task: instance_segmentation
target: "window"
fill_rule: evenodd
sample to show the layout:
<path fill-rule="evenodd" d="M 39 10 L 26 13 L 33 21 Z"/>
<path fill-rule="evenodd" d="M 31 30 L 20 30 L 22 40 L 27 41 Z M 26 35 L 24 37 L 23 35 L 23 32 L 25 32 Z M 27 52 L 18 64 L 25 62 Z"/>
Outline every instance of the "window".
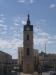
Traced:
<path fill-rule="evenodd" d="M 27 40 L 29 40 L 29 35 L 27 35 Z"/>
<path fill-rule="evenodd" d="M 27 55 L 31 54 L 30 53 L 30 51 L 28 47 L 27 49 Z"/>

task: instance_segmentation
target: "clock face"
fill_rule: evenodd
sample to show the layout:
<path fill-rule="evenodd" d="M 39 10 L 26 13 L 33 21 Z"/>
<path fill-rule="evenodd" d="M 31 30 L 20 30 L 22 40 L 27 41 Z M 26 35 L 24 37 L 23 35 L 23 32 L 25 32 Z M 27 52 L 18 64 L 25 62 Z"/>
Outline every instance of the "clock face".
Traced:
<path fill-rule="evenodd" d="M 26 30 L 29 30 L 29 28 L 28 26 Z"/>

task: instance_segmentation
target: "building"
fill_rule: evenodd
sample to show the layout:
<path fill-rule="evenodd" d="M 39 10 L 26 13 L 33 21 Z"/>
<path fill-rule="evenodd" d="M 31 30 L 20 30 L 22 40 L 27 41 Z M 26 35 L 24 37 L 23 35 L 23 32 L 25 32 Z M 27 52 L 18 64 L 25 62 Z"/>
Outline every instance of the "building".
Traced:
<path fill-rule="evenodd" d="M 23 67 L 23 59 L 24 61 L 23 54 L 23 47 L 19 47 L 18 50 L 18 55 L 19 59 L 18 57 L 18 63 L 21 67 L 22 69 Z M 39 54 L 37 49 L 33 49 L 34 53 L 34 64 L 33 62 L 34 67 L 38 65 L 39 63 Z"/>
<path fill-rule="evenodd" d="M 44 63 L 45 57 L 44 59 L 45 54 L 46 53 L 43 52 L 39 53 L 39 62 L 42 66 Z"/>
<path fill-rule="evenodd" d="M 2 72 L 6 72 L 11 71 L 12 63 L 12 56 L 7 53 L 0 51 L 0 72 L 1 70 L 0 74 Z"/>
<path fill-rule="evenodd" d="M 54 64 L 55 66 L 56 60 L 56 56 L 54 55 L 49 55 L 51 54 L 42 53 L 38 54 L 38 52 L 33 52 L 35 51 L 37 51 L 33 49 L 33 25 L 31 25 L 29 17 L 29 14 L 28 17 L 26 25 L 24 25 L 23 34 L 23 48 L 21 49 L 19 48 L 18 52 L 19 51 L 18 53 L 19 57 L 18 55 L 19 59 L 18 60 L 19 66 L 20 64 L 22 68 L 23 66 L 23 72 L 25 73 L 29 73 L 34 72 L 34 66 L 35 66 L 39 64 L 39 65 L 43 66 L 41 65 L 49 65 L 51 63 L 53 65 Z M 45 52 L 46 52 L 46 45 L 45 47 Z M 52 62 L 50 62 L 51 60 Z M 54 62 L 55 60 L 55 64 Z M 36 65 L 34 65 L 34 64 L 35 64 Z"/>
<path fill-rule="evenodd" d="M 17 71 L 19 68 L 18 63 L 18 59 L 12 59 L 12 70 L 13 70 Z"/>
<path fill-rule="evenodd" d="M 56 69 L 56 54 L 47 54 L 43 52 L 42 51 L 39 55 L 39 61 L 42 66 L 45 66 L 45 70 L 47 67 L 47 70 L 53 70 Z M 48 68 L 49 68 L 50 69 L 48 69 Z"/>
<path fill-rule="evenodd" d="M 55 66 L 56 68 L 56 54 L 47 54 L 47 56 L 45 56 L 45 60 L 48 61 L 48 64 L 53 67 Z"/>
<path fill-rule="evenodd" d="M 34 72 L 34 64 L 33 66 L 34 61 L 34 57 L 33 44 L 33 25 L 30 24 L 29 14 L 28 17 L 26 25 L 24 25 L 23 34 L 23 72 L 25 73 L 29 73 Z"/>
<path fill-rule="evenodd" d="M 18 50 L 18 64 L 22 66 L 23 68 L 23 47 L 19 47 Z"/>

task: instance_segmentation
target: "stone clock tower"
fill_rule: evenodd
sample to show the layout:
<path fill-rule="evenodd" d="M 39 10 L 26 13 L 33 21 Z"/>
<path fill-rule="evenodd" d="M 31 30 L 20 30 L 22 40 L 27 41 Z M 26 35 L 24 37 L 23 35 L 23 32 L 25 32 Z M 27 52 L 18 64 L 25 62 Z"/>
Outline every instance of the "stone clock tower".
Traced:
<path fill-rule="evenodd" d="M 24 48 L 23 51 L 24 49 L 23 54 L 23 72 L 26 73 L 30 73 L 34 72 L 34 58 L 33 45 L 33 25 L 30 24 L 29 14 L 28 13 L 28 17 L 26 25 L 24 25 L 23 38 L 23 42 L 24 40 L 23 45 Z"/>

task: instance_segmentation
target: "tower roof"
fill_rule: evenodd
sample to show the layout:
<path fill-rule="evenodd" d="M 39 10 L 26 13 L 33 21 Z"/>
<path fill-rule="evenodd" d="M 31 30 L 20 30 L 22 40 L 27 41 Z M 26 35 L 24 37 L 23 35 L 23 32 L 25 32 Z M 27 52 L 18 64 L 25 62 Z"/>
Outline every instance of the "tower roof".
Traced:
<path fill-rule="evenodd" d="M 28 13 L 27 24 L 28 25 L 30 25 L 30 15 Z"/>

